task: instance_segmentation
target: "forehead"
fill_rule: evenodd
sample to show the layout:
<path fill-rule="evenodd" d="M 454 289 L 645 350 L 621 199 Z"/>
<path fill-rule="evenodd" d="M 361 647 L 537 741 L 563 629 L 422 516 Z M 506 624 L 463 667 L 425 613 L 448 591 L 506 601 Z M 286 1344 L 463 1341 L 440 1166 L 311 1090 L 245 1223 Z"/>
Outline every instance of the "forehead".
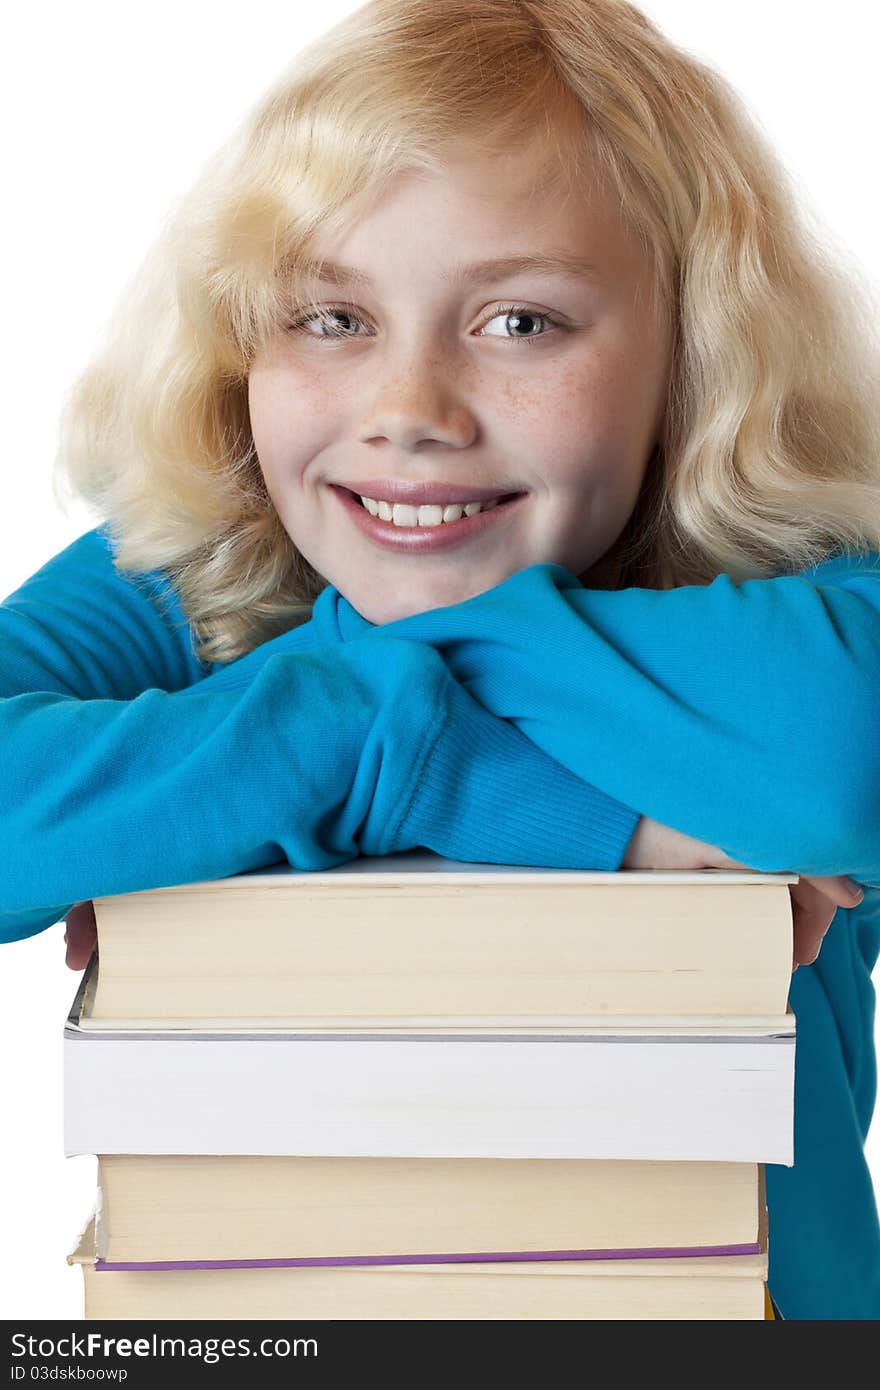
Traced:
<path fill-rule="evenodd" d="M 644 268 L 643 248 L 626 226 L 615 196 L 588 159 L 582 155 L 577 178 L 556 151 L 539 144 L 530 150 L 477 154 L 459 150 L 446 155 L 433 170 L 403 170 L 386 182 L 380 195 L 341 236 L 314 251 L 307 261 L 308 277 L 330 284 L 350 283 L 368 288 L 393 266 L 402 274 L 407 260 L 439 281 L 464 289 L 483 280 L 522 273 L 563 274 L 584 279 L 629 275 Z"/>

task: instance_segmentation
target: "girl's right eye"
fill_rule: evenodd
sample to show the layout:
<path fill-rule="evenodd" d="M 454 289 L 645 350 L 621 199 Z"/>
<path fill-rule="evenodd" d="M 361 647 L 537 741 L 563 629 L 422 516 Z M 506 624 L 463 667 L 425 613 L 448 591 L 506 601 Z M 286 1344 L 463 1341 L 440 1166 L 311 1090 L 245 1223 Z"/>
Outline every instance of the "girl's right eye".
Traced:
<path fill-rule="evenodd" d="M 302 315 L 289 325 L 289 332 L 306 332 L 305 326 L 313 322 L 318 322 L 332 329 L 334 325 L 332 321 L 342 318 L 361 322 L 353 308 L 345 306 L 340 306 Z M 331 331 L 327 333 L 310 333 L 306 335 L 321 338 L 351 338 L 359 335 L 347 331 L 339 332 Z"/>

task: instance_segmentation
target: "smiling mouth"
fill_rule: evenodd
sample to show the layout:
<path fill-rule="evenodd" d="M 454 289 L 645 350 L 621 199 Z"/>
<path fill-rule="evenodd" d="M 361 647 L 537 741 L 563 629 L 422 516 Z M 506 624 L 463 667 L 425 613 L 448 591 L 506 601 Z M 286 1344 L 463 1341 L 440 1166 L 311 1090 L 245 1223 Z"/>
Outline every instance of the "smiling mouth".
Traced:
<path fill-rule="evenodd" d="M 437 517 L 438 505 L 422 504 L 433 508 L 431 519 L 421 525 L 413 514 L 414 509 L 410 503 L 402 521 L 388 520 L 372 513 L 352 490 L 339 484 L 331 484 L 331 491 L 335 493 L 363 535 L 384 549 L 412 554 L 448 550 L 489 536 L 528 495 L 524 492 L 507 494 L 482 505 L 479 511 L 446 521 Z"/>
<path fill-rule="evenodd" d="M 365 500 L 363 496 L 340 485 L 340 489 L 372 517 L 398 529 L 433 528 L 452 526 L 467 518 L 484 513 L 505 505 L 524 495 L 520 492 L 514 492 L 479 503 L 454 503 L 443 505 L 431 502 L 419 503 L 414 502 L 378 503 L 368 504 L 372 499 Z M 423 508 L 430 511 L 430 517 L 420 516 Z"/>

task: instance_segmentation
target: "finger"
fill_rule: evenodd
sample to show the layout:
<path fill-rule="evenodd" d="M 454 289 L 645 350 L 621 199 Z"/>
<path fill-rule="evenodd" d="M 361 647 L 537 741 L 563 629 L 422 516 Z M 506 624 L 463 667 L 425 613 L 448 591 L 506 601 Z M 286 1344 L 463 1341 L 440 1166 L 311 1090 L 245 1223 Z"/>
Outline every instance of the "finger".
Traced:
<path fill-rule="evenodd" d="M 68 916 L 67 929 L 67 941 L 68 955 L 76 962 L 72 969 L 81 969 L 90 955 L 97 936 L 95 921 L 95 914 L 90 903 L 84 903 L 75 915 Z"/>
<path fill-rule="evenodd" d="M 795 933 L 793 952 L 793 970 L 800 965 L 811 965 L 818 957 L 825 932 L 810 926 Z"/>
<path fill-rule="evenodd" d="M 67 967 L 75 971 L 81 971 L 87 966 L 92 955 L 94 946 L 94 941 L 80 940 L 67 945 L 65 961 Z"/>
<path fill-rule="evenodd" d="M 800 964 L 810 964 L 817 958 L 822 941 L 836 913 L 834 903 L 808 881 L 801 880 L 795 885 L 789 885 L 793 912 L 793 970 Z"/>
<path fill-rule="evenodd" d="M 87 965 L 96 942 L 96 929 L 93 902 L 87 901 L 73 905 L 67 916 L 65 936 L 66 948 L 66 965 L 73 970 L 81 970 Z"/>
<path fill-rule="evenodd" d="M 72 970 L 79 971 L 85 968 L 92 954 L 92 943 L 82 939 L 77 939 L 72 941 L 68 940 L 65 958 L 66 965 Z"/>
<path fill-rule="evenodd" d="M 812 885 L 815 889 L 840 907 L 851 908 L 861 901 L 864 895 L 863 888 L 850 877 L 844 875 L 828 876 L 801 876 L 802 881 Z"/>
<path fill-rule="evenodd" d="M 826 931 L 825 927 L 821 923 L 809 922 L 799 927 L 794 934 L 793 955 L 793 970 L 799 965 L 808 965 L 813 963 L 818 957 Z"/>

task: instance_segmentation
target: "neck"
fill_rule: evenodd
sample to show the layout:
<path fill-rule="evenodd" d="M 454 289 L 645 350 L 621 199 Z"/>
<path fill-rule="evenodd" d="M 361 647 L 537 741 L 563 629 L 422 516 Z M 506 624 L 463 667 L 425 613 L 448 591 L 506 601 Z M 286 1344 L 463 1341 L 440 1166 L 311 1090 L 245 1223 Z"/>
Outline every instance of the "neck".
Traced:
<path fill-rule="evenodd" d="M 613 546 L 606 554 L 601 557 L 587 570 L 578 576 L 581 583 L 585 588 L 597 590 L 612 590 L 618 587 L 622 572 L 622 563 Z"/>

